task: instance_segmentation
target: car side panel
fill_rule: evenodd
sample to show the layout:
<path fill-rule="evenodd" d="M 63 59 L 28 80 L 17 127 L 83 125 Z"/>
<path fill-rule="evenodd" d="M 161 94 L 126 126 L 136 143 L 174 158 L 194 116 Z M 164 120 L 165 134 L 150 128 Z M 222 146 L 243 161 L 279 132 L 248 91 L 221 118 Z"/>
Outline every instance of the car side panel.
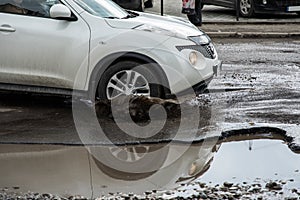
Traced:
<path fill-rule="evenodd" d="M 64 20 L 13 14 L 0 13 L 0 25 L 8 25 L 14 28 L 16 32 L 0 32 L 0 42 L 1 46 L 0 57 L 0 82 L 27 85 L 36 85 L 41 86 L 72 89 L 77 74 L 80 74 L 78 83 L 74 89 L 83 89 L 85 84 L 88 67 L 88 57 L 90 32 L 88 27 L 82 19 L 78 18 L 78 20 L 73 22 Z"/>

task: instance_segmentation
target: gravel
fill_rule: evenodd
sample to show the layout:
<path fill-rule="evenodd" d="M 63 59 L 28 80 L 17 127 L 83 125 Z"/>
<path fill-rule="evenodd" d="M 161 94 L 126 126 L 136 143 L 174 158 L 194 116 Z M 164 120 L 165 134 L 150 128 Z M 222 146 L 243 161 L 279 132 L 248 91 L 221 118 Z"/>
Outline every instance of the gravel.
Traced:
<path fill-rule="evenodd" d="M 183 184 L 175 190 L 157 191 L 158 190 L 147 191 L 142 194 L 124 193 L 112 193 L 93 199 L 97 200 L 104 199 L 122 199 L 126 200 L 153 199 L 210 199 L 208 200 L 217 199 L 226 199 L 230 200 L 239 199 L 258 199 L 256 200 L 268 199 L 273 200 L 273 199 L 296 200 L 300 200 L 300 189 L 286 187 L 291 180 L 277 180 L 275 181 L 269 181 L 264 184 L 255 182 L 250 183 L 246 182 L 238 183 L 225 182 L 222 184 L 217 184 L 198 182 Z M 42 193 L 44 194 L 30 192 L 26 193 L 16 192 L 20 189 L 6 188 L 0 190 L 0 200 L 72 200 L 87 200 L 88 198 L 81 196 L 75 196 L 63 197 L 47 193 Z"/>

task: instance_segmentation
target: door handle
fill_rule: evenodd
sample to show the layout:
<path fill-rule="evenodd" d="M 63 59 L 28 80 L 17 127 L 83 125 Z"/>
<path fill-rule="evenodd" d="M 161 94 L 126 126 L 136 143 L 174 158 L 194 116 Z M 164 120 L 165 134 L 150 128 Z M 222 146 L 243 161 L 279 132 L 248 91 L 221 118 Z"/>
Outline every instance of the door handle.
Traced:
<path fill-rule="evenodd" d="M 0 26 L 0 31 L 5 32 L 14 32 L 17 30 L 15 29 L 9 25 L 5 24 Z"/>

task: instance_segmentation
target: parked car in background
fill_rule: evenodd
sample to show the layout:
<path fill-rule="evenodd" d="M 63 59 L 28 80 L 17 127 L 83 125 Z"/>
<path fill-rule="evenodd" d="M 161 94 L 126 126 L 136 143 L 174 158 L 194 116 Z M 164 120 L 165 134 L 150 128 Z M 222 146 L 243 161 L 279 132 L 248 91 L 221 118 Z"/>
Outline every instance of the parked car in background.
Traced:
<path fill-rule="evenodd" d="M 148 8 L 153 7 L 153 0 L 112 0 L 116 3 L 122 7 L 122 8 L 127 9 L 139 11 L 144 11 L 145 8 Z"/>
<path fill-rule="evenodd" d="M 256 13 L 264 13 L 281 12 L 285 12 L 289 13 L 291 12 L 295 12 L 300 15 L 300 0 L 202 0 L 202 6 L 205 5 L 213 5 L 226 7 L 236 9 L 236 2 L 239 2 L 239 10 L 240 14 L 244 17 L 250 17 L 254 15 Z"/>
<path fill-rule="evenodd" d="M 20 4 L 4 1 L 0 2 L 0 32 L 0 89 L 49 93 L 72 95 L 74 91 L 83 94 L 87 94 L 91 100 L 100 99 L 113 99 L 120 96 L 138 95 L 166 98 L 170 95 L 176 94 L 191 88 L 198 92 L 204 89 L 212 78 L 216 69 L 221 63 L 210 39 L 207 35 L 189 22 L 185 20 L 151 14 L 128 12 L 109 0 L 42 0 L 36 1 L 25 0 Z M 8 10 L 14 6 L 19 8 Z M 25 12 L 18 12 L 21 8 Z"/>

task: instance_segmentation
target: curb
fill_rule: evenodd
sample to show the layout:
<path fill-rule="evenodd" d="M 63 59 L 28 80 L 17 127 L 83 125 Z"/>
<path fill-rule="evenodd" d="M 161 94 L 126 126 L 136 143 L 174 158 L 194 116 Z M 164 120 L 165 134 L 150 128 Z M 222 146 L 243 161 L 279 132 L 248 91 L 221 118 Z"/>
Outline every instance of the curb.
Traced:
<path fill-rule="evenodd" d="M 285 38 L 300 37 L 300 32 L 293 32 L 289 33 L 283 32 L 206 32 L 210 37 L 215 38 Z"/>

